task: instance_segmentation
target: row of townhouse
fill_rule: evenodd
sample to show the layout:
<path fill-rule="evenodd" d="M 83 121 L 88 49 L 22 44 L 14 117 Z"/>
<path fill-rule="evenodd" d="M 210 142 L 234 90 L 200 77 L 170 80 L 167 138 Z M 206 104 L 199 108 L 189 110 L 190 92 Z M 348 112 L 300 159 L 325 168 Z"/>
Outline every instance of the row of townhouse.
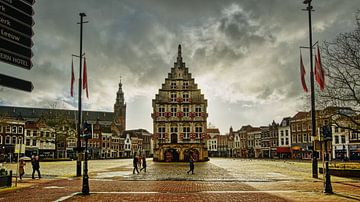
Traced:
<path fill-rule="evenodd" d="M 44 118 L 29 120 L 25 120 L 21 118 L 5 118 L 3 116 L 0 120 L 0 161 L 10 161 L 16 157 L 15 153 L 15 144 L 24 144 L 26 148 L 24 152 L 27 157 L 37 153 L 41 158 L 52 159 L 61 159 L 65 158 L 76 159 L 77 137 L 77 132 L 75 128 L 75 124 L 61 123 L 56 127 L 51 127 L 47 125 Z M 130 130 L 126 130 L 120 133 L 114 133 L 111 129 L 111 123 L 107 121 L 88 121 L 92 128 L 92 136 L 88 142 L 89 159 L 123 158 L 130 157 L 135 154 L 140 154 L 148 156 L 152 156 L 152 146 L 151 133 L 143 129 Z M 81 138 L 81 146 L 85 148 L 85 141 Z"/>
<path fill-rule="evenodd" d="M 329 107 L 322 110 L 316 110 L 316 136 L 312 136 L 311 127 L 311 112 L 299 112 L 291 117 L 284 117 L 280 123 L 273 122 L 267 126 L 255 127 L 250 125 L 242 126 L 239 130 L 234 131 L 231 126 L 228 134 L 223 135 L 212 133 L 215 129 L 212 129 L 206 133 L 211 134 L 208 140 L 208 144 L 209 156 L 235 157 L 246 158 L 281 158 L 308 159 L 312 158 L 312 150 L 314 149 L 322 155 L 325 152 L 321 152 L 325 147 L 322 135 L 321 128 L 325 125 L 331 125 L 332 139 L 328 144 L 328 150 L 331 155 L 332 159 L 341 159 L 360 160 L 360 133 L 352 130 L 341 128 L 334 124 L 331 118 L 335 108 Z"/>

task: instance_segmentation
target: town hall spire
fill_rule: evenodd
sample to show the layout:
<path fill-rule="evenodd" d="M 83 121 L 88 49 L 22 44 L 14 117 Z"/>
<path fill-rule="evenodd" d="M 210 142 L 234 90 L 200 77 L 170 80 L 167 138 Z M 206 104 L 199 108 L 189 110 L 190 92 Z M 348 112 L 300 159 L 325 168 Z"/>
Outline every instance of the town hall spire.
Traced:
<path fill-rule="evenodd" d="M 177 65 L 178 67 L 182 67 L 182 58 L 181 53 L 182 55 L 181 50 L 181 44 L 178 45 L 178 50 Z"/>

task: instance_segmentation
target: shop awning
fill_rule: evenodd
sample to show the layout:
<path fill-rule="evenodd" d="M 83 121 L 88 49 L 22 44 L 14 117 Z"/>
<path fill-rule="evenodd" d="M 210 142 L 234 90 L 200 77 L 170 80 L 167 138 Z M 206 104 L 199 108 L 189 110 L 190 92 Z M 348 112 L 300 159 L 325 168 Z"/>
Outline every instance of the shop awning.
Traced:
<path fill-rule="evenodd" d="M 290 147 L 277 147 L 276 151 L 278 152 L 276 153 L 290 153 L 291 152 Z"/>
<path fill-rule="evenodd" d="M 301 147 L 299 146 L 294 146 L 290 149 L 294 150 L 298 150 L 296 151 L 301 150 Z"/>

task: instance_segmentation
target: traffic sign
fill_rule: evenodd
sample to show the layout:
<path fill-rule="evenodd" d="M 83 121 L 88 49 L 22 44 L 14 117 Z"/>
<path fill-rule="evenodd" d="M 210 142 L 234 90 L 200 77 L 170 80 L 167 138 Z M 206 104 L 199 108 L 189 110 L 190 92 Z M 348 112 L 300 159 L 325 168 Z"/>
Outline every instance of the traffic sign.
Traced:
<path fill-rule="evenodd" d="M 15 7 L 16 8 L 20 10 L 28 15 L 32 16 L 34 13 L 34 12 L 31 5 L 28 4 L 23 2 L 24 1 L 16 0 L 0 0 L 0 2 L 2 2 L 10 5 Z"/>
<path fill-rule="evenodd" d="M 32 83 L 33 82 L 27 81 L 13 77 L 8 76 L 6 75 L 0 74 L 0 85 L 5 86 L 7 87 L 16 89 L 25 91 L 30 92 L 32 91 L 34 87 Z"/>
<path fill-rule="evenodd" d="M 21 22 L 22 22 L 29 26 L 32 26 L 34 23 L 32 16 L 28 15 L 23 12 L 22 12 L 7 4 L 0 1 L 0 11 L 8 16 L 10 16 Z"/>
<path fill-rule="evenodd" d="M 31 61 L 31 59 L 18 56 L 18 55 L 10 53 L 5 50 L 1 48 L 0 49 L 0 60 L 6 63 L 18 66 L 29 70 L 31 69 L 33 65 Z"/>
<path fill-rule="evenodd" d="M 33 43 L 30 37 L 27 37 L 27 36 L 20 33 L 12 30 L 0 24 L 0 36 L 11 41 L 12 42 L 20 44 L 24 46 L 29 47 L 31 48 L 33 45 Z"/>
<path fill-rule="evenodd" d="M 30 47 L 24 47 L 24 46 L 13 43 L 8 40 L 4 39 L 5 38 L 0 37 L 0 47 L 4 48 L 10 52 L 14 53 L 27 58 L 31 58 L 33 55 Z"/>
<path fill-rule="evenodd" d="M 5 15 L 1 12 L 0 13 L 0 24 L 26 35 L 30 37 L 31 37 L 35 34 L 34 33 L 32 29 L 31 26 L 29 26 L 19 22 L 13 18 L 9 17 Z"/>

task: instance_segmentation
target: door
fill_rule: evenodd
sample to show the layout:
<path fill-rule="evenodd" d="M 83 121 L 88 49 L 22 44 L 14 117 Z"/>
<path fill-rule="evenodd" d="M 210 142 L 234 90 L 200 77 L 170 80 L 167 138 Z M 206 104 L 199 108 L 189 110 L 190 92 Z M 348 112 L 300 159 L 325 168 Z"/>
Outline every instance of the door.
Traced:
<path fill-rule="evenodd" d="M 172 135 L 171 133 L 171 143 L 177 143 L 177 134 L 173 133 Z"/>

